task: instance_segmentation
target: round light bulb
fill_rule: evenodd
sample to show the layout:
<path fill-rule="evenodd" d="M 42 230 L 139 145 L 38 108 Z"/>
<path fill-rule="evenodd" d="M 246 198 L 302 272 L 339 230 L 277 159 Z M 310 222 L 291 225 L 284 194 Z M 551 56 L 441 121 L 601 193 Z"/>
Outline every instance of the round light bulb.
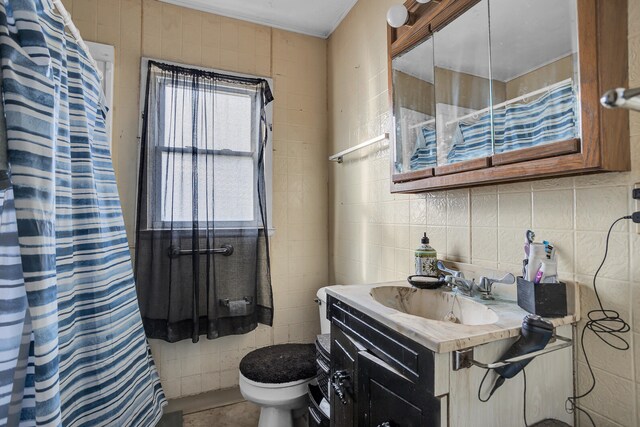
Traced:
<path fill-rule="evenodd" d="M 397 4 L 399 5 L 394 5 L 390 7 L 387 13 L 387 21 L 389 25 L 395 28 L 402 27 L 408 20 L 409 14 L 407 8 L 402 4 Z"/>
<path fill-rule="evenodd" d="M 418 3 L 425 4 L 430 2 L 432 0 L 416 0 Z"/>

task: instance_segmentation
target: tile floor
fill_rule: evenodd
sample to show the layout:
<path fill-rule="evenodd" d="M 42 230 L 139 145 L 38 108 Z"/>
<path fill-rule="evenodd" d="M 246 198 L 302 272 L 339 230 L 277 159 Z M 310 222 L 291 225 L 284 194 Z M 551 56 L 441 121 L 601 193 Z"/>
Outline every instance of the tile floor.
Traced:
<path fill-rule="evenodd" d="M 260 411 L 259 407 L 249 402 L 239 403 L 190 414 L 183 416 L 183 427 L 256 427 L 258 423 Z"/>

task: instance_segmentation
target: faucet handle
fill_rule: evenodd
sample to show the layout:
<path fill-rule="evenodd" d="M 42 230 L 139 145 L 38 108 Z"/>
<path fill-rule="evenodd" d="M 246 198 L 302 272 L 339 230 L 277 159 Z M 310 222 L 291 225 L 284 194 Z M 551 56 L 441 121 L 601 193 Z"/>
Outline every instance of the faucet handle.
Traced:
<path fill-rule="evenodd" d="M 511 284 L 515 283 L 515 276 L 511 273 L 506 273 L 505 276 L 499 279 L 482 277 L 481 282 L 484 278 L 487 282 L 491 284 L 496 283 Z"/>
<path fill-rule="evenodd" d="M 512 284 L 515 283 L 515 276 L 508 272 L 505 276 L 499 279 L 495 278 L 490 278 L 482 276 L 479 281 L 478 287 L 484 299 L 493 299 L 492 292 L 492 287 L 494 283 Z"/>
<path fill-rule="evenodd" d="M 449 274 L 454 277 L 464 277 L 461 271 L 454 270 L 447 267 L 446 267 L 442 261 L 438 260 L 437 263 L 437 269 L 441 271 Z"/>

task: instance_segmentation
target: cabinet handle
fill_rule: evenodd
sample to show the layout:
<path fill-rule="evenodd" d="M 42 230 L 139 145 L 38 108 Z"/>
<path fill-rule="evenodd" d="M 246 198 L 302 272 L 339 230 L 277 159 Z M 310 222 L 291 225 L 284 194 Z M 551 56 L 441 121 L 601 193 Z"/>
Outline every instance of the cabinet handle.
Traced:
<path fill-rule="evenodd" d="M 331 385 L 334 390 L 337 397 L 338 397 L 342 404 L 347 405 L 346 394 L 344 388 L 344 384 L 350 379 L 350 375 L 345 370 L 335 371 L 332 376 L 332 380 Z"/>

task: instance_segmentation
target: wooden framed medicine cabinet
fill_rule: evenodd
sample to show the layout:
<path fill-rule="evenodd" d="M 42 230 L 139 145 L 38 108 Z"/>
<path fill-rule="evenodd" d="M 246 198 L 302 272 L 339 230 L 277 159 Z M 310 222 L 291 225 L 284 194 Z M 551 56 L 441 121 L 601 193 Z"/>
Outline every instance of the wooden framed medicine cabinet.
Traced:
<path fill-rule="evenodd" d="M 628 86 L 627 17 L 627 0 L 434 0 L 425 4 L 407 0 L 404 4 L 410 13 L 408 24 L 396 29 L 388 26 L 388 51 L 389 91 L 394 124 L 391 154 L 392 192 L 409 193 L 576 174 L 630 170 L 630 159 L 628 111 L 602 109 L 598 99 L 607 89 Z"/>

